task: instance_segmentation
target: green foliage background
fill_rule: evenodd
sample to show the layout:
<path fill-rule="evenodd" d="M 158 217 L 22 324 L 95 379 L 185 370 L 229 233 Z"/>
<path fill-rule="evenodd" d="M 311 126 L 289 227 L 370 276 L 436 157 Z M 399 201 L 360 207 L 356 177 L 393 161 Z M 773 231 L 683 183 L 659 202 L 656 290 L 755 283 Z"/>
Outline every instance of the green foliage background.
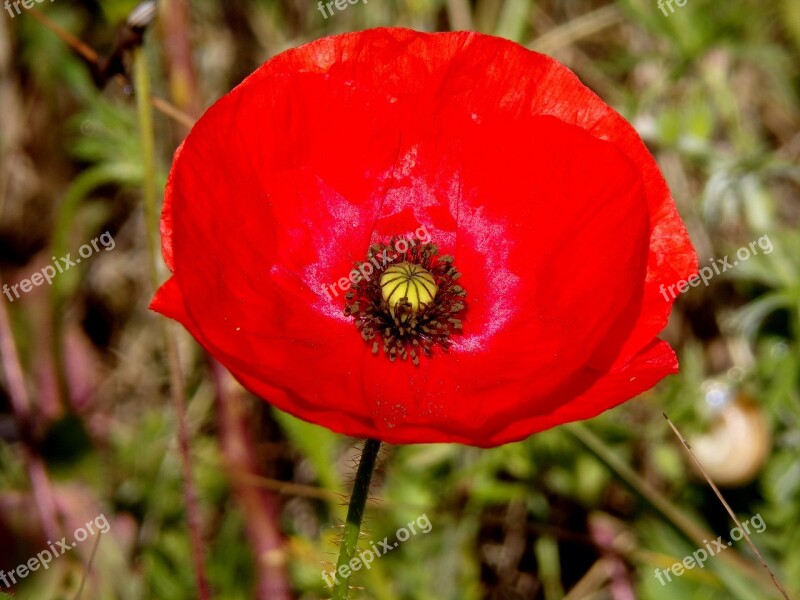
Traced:
<path fill-rule="evenodd" d="M 725 256 L 767 234 L 775 247 L 681 296 L 664 336 L 679 350 L 683 370 L 643 396 L 587 423 L 564 426 L 500 448 L 483 450 L 449 444 L 387 448 L 367 516 L 368 539 L 376 542 L 424 513 L 434 525 L 354 576 L 354 598 L 429 600 L 607 598 L 746 600 L 779 597 L 743 541 L 664 587 L 653 575 L 697 549 L 681 520 L 726 539 L 732 524 L 714 494 L 694 472 L 661 414 L 665 410 L 687 436 L 700 436 L 714 425 L 704 387 L 712 380 L 731 386 L 737 399 L 748 398 L 771 431 L 766 439 L 730 431 L 728 441 L 753 453 L 766 446 L 767 457 L 752 477 L 723 491 L 738 516 L 761 514 L 768 528 L 752 538 L 793 598 L 800 594 L 800 108 L 800 3 L 794 0 L 692 0 L 665 17 L 654 1 L 368 0 L 323 19 L 314 3 L 289 0 L 197 0 L 187 5 L 196 89 L 178 80 L 162 24 L 149 31 L 144 45 L 155 93 L 189 110 L 208 106 L 271 55 L 326 34 L 396 24 L 431 31 L 472 27 L 556 56 L 635 125 L 660 163 L 702 261 Z M 114 234 L 116 248 L 55 279 L 53 287 L 4 305 L 36 420 L 31 443 L 25 443 L 10 403 L 8 369 L 3 370 L 0 418 L 0 569 L 12 570 L 46 546 L 30 481 L 31 454 L 45 467 L 65 532 L 102 512 L 113 524 L 99 542 L 82 597 L 106 599 L 196 599 L 169 376 L 155 316 L 146 309 L 151 296 L 142 198 L 144 157 L 131 87 L 116 80 L 98 87 L 83 60 L 27 10 L 18 16 L 0 15 L 0 261 L 3 282 L 13 283 L 107 230 Z M 285 574 L 297 599 L 327 598 L 320 571 L 336 560 L 336 527 L 353 472 L 354 441 L 293 419 L 231 387 L 261 478 L 248 480 L 272 502 L 272 526 L 282 534 Z M 208 573 L 216 599 L 258 598 L 259 560 L 250 543 L 255 521 L 234 482 L 218 396 L 206 359 L 185 333 L 176 329 L 187 386 L 188 423 Z M 41 13 L 105 56 L 135 1 L 37 3 Z M 15 587 L 15 598 L 74 598 L 92 554 L 89 541 Z M 162 188 L 173 152 L 186 130 L 161 113 L 156 118 L 158 182 Z"/>

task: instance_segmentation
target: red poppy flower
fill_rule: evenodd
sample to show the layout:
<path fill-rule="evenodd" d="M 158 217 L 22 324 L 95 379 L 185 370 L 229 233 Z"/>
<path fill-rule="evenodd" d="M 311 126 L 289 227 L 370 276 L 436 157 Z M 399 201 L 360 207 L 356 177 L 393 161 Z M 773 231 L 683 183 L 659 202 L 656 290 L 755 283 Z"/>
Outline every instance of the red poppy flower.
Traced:
<path fill-rule="evenodd" d="M 510 442 L 562 423 L 592 417 L 642 392 L 678 368 L 675 354 L 656 334 L 664 327 L 671 307 L 658 288 L 688 277 L 696 269 L 696 257 L 658 167 L 631 126 L 556 61 L 505 40 L 470 32 L 428 34 L 402 29 L 377 29 L 325 38 L 275 56 L 207 111 L 177 153 L 167 188 L 162 224 L 164 257 L 174 276 L 159 290 L 152 308 L 179 321 L 250 390 L 286 412 L 345 434 L 396 443 L 455 442 L 487 447 Z"/>

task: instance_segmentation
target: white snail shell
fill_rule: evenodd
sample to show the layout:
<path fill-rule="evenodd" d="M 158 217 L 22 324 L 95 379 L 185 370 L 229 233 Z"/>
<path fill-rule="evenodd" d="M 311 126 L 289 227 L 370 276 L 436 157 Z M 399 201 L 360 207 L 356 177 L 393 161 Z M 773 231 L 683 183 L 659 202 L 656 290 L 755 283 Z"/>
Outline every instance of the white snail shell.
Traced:
<path fill-rule="evenodd" d="M 709 432 L 704 435 L 688 440 L 693 451 L 705 470 L 714 482 L 726 486 L 740 486 L 748 483 L 756 477 L 767 458 L 771 445 L 771 434 L 766 420 L 760 407 L 748 399 L 740 395 L 724 403 L 719 409 Z"/>

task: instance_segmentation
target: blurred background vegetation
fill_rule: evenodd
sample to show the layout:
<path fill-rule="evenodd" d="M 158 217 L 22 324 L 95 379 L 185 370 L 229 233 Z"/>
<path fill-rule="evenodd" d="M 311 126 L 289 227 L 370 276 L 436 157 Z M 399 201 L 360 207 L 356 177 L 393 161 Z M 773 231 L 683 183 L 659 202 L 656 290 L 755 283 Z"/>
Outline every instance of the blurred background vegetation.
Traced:
<path fill-rule="evenodd" d="M 200 597 L 192 556 L 201 556 L 214 599 L 329 597 L 319 572 L 335 563 L 336 537 L 358 452 L 357 442 L 290 418 L 243 391 L 178 328 L 167 330 L 174 354 L 164 342 L 162 321 L 146 309 L 152 294 L 144 190 L 154 177 L 160 195 L 173 153 L 193 118 L 265 60 L 283 50 L 328 34 L 394 24 L 429 31 L 469 28 L 505 37 L 556 57 L 634 123 L 659 162 L 704 264 L 767 235 L 774 247 L 680 296 L 665 336 L 679 351 L 683 370 L 641 397 L 586 423 L 564 426 L 491 451 L 446 444 L 385 448 L 368 515 L 365 548 L 425 513 L 433 530 L 415 536 L 353 577 L 354 597 L 384 600 L 561 599 L 760 599 L 780 596 L 743 541 L 662 587 L 655 575 L 734 526 L 718 500 L 693 468 L 661 414 L 665 410 L 691 442 L 741 519 L 760 514 L 767 528 L 752 538 L 793 598 L 800 594 L 800 402 L 800 1 L 693 0 L 665 15 L 654 1 L 368 0 L 323 19 L 314 2 L 303 0 L 160 0 L 158 18 L 146 35 L 140 64 L 160 101 L 152 130 L 137 110 L 130 52 L 122 53 L 121 73 L 110 79 L 77 52 L 74 37 L 103 57 L 113 54 L 134 0 L 54 1 L 0 16 L 0 282 L 14 284 L 108 230 L 116 244 L 13 302 L 0 297 L 0 568 L 8 572 L 101 513 L 112 527 L 22 580 L 14 596 L 42 600 L 81 598 L 182 600 Z M 178 356 L 185 382 L 185 404 L 171 397 L 169 356 Z M 187 511 L 183 456 L 191 460 L 196 509 Z M 148 173 L 148 130 L 155 136 L 155 174 Z M 190 450 L 181 454 L 181 421 Z M 190 536 L 186 518 L 198 523 L 197 537 Z"/>

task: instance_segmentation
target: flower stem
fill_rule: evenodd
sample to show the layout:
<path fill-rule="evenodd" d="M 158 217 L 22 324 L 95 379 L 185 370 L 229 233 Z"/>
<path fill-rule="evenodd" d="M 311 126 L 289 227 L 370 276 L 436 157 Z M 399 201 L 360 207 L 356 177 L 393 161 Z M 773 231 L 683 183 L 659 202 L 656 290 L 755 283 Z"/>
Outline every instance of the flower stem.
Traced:
<path fill-rule="evenodd" d="M 366 501 L 369 494 L 370 484 L 381 442 L 373 439 L 368 439 L 365 443 L 360 462 L 357 471 L 353 490 L 350 501 L 338 558 L 336 582 L 333 593 L 332 600 L 346 600 L 349 594 L 350 562 L 353 558 L 357 547 Z M 347 565 L 346 578 L 338 570 Z"/>

